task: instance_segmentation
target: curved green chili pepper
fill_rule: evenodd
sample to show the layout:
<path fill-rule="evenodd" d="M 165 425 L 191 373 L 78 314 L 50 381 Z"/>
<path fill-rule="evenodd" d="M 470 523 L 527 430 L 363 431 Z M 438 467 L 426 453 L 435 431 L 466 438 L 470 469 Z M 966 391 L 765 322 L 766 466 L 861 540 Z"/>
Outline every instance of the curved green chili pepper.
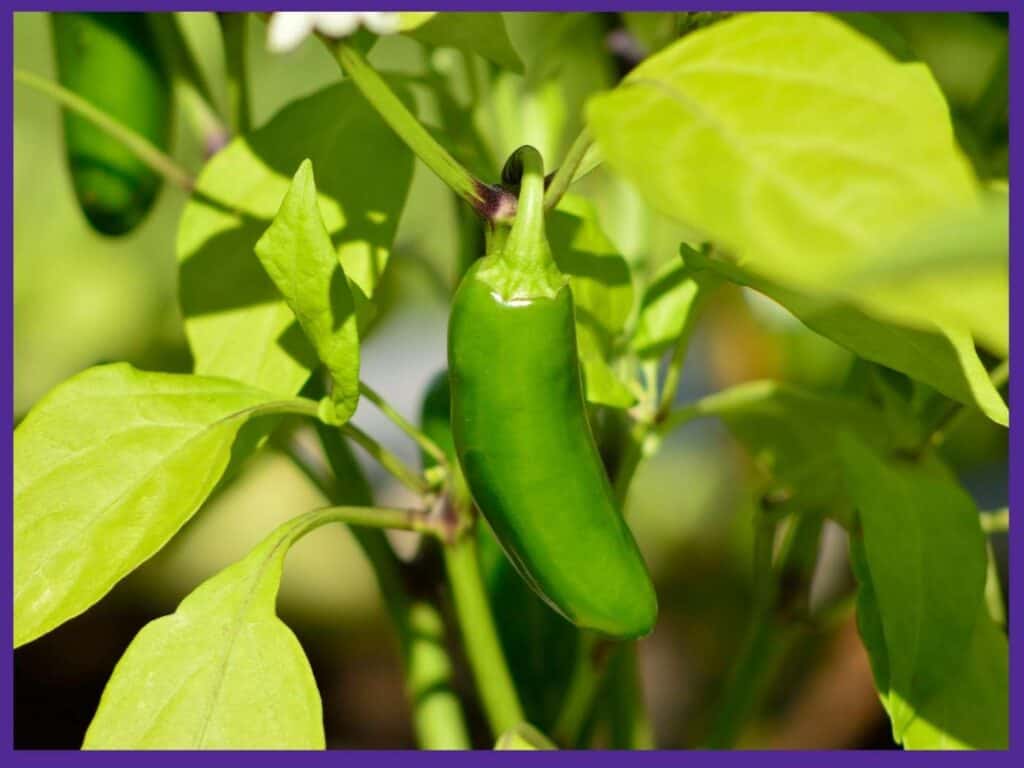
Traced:
<path fill-rule="evenodd" d="M 557 269 L 545 237 L 543 215 L 543 171 L 539 153 L 527 146 L 515 153 L 523 171 L 518 212 L 507 237 L 492 237 L 488 255 L 468 270 L 454 298 L 449 324 L 448 352 L 452 393 L 452 427 L 458 458 L 472 496 L 517 570 L 542 598 L 573 623 L 613 636 L 632 637 L 649 633 L 658 613 L 655 593 L 638 548 L 617 507 L 588 422 L 577 356 L 573 300 L 567 280 Z"/>
<path fill-rule="evenodd" d="M 485 584 L 501 644 L 527 719 L 544 731 L 554 725 L 572 674 L 579 634 L 577 629 L 549 607 L 529 588 L 510 563 L 485 521 L 479 520 L 475 530 L 481 575 Z M 452 462 L 456 461 L 450 422 L 450 389 L 447 371 L 442 371 L 428 385 L 421 408 L 421 428 L 446 454 Z M 433 459 L 425 453 L 421 456 L 425 466 L 433 466 Z"/>
<path fill-rule="evenodd" d="M 158 148 L 166 149 L 169 143 L 171 100 L 169 85 L 158 56 L 156 44 L 144 15 L 140 13 L 67 13 L 50 13 L 60 83 L 147 139 Z M 113 137 L 78 115 L 64 111 L 64 133 L 67 156 L 76 196 L 87 219 L 96 230 L 105 235 L 122 235 L 132 230 L 151 208 L 161 183 L 160 177 Z"/>

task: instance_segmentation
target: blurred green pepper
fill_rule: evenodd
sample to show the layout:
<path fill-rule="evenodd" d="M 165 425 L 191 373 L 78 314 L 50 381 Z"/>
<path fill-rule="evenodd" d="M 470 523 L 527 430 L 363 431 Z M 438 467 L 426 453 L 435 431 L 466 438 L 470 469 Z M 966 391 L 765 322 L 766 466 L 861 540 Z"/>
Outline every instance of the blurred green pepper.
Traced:
<path fill-rule="evenodd" d="M 156 43 L 143 13 L 50 13 L 60 83 L 164 151 L 169 145 L 171 117 L 171 90 L 157 52 Z M 105 235 L 122 235 L 134 230 L 152 206 L 162 179 L 116 139 L 81 116 L 64 111 L 65 146 L 74 189 L 81 208 L 93 228 Z"/>
<path fill-rule="evenodd" d="M 449 325 L 448 353 L 452 393 L 452 427 L 457 456 L 472 497 L 520 575 L 552 607 L 576 625 L 617 637 L 634 637 L 649 633 L 657 616 L 656 596 L 642 557 L 616 503 L 588 422 L 577 355 L 573 297 L 567 279 L 557 268 L 544 233 L 544 178 L 541 158 L 533 147 L 522 147 L 509 159 L 521 172 L 520 197 L 515 221 L 506 235 L 491 236 L 488 255 L 469 268 L 454 298 Z"/>

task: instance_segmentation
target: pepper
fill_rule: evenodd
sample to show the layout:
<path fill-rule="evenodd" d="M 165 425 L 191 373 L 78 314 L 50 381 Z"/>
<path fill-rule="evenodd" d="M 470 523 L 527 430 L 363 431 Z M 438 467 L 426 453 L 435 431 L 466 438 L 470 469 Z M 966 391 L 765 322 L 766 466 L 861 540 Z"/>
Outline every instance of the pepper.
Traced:
<path fill-rule="evenodd" d="M 163 150 L 169 146 L 171 97 L 167 78 L 159 58 L 155 39 L 142 13 L 66 13 L 50 13 L 59 81 L 66 88 L 94 105 Z M 80 116 L 65 110 L 63 115 L 65 147 L 74 189 L 80 206 L 92 227 L 104 235 L 123 235 L 134 229 L 152 207 L 162 179 L 113 137 Z"/>
<path fill-rule="evenodd" d="M 577 629 L 554 611 L 529 588 L 510 563 L 485 521 L 478 519 L 475 530 L 479 566 L 501 645 L 527 719 L 543 731 L 552 727 L 559 713 L 572 674 L 579 634 Z M 428 385 L 421 408 L 420 427 L 445 453 L 452 463 L 454 472 L 459 472 L 451 429 L 450 385 L 447 371 L 441 371 Z M 433 458 L 424 452 L 421 457 L 425 467 L 434 465 Z"/>
<path fill-rule="evenodd" d="M 548 604 L 576 625 L 616 637 L 636 637 L 650 632 L 658 609 L 654 590 L 639 550 L 617 506 L 588 422 L 577 355 L 573 300 L 568 281 L 555 264 L 545 236 L 543 163 L 537 150 L 526 146 L 516 151 L 511 164 L 522 169 L 518 209 L 510 230 L 491 235 L 487 255 L 468 270 L 454 296 L 448 331 L 453 436 L 459 462 L 472 497 L 519 574 Z"/>

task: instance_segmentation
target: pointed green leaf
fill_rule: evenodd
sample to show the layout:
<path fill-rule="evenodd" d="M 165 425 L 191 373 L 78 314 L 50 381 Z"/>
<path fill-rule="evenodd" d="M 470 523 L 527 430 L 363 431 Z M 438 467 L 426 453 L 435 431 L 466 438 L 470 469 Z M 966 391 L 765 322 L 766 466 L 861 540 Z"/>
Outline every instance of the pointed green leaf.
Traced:
<path fill-rule="evenodd" d="M 586 395 L 589 401 L 617 407 L 629 407 L 636 399 L 615 374 L 610 364 L 614 356 L 616 342 L 621 335 L 632 306 L 633 290 L 629 268 L 622 256 L 600 228 L 593 204 L 585 198 L 571 194 L 563 197 L 557 208 L 549 217 L 547 224 L 548 238 L 559 269 L 569 277 L 575 305 L 575 315 L 580 359 L 584 369 Z"/>
<path fill-rule="evenodd" d="M 127 574 L 161 548 L 196 511 L 216 485 L 230 460 L 237 432 L 249 419 L 262 414 L 309 410 L 306 401 L 280 401 L 274 396 L 233 381 L 186 375 L 141 372 L 121 363 L 89 369 L 59 386 L 36 405 L 14 432 L 14 646 L 29 642 L 89 608 Z"/>
<path fill-rule="evenodd" d="M 174 614 L 148 623 L 132 641 L 113 672 L 85 738 L 85 749 L 323 749 L 324 737 L 320 697 L 309 663 L 294 633 L 276 616 L 275 606 L 284 560 L 290 545 L 311 528 L 317 512 L 282 524 L 246 557 L 205 582 L 184 599 Z"/>
<path fill-rule="evenodd" d="M 334 407 L 334 418 L 339 424 L 347 421 L 355 411 L 359 397 L 359 340 L 354 303 L 348 280 L 340 264 L 320 214 L 312 166 L 308 159 L 301 164 L 273 222 L 255 246 L 255 252 L 298 320 L 306 336 L 329 371 L 333 386 L 331 397 Z"/>
<path fill-rule="evenodd" d="M 435 47 L 451 47 L 481 56 L 504 68 L 521 73 L 524 65 L 510 42 L 501 13 L 467 12 L 439 12 L 415 26 L 405 28 L 405 33 L 422 42 Z"/>
<path fill-rule="evenodd" d="M 323 222 L 352 287 L 361 328 L 373 307 L 365 300 L 372 298 L 388 261 L 392 243 L 412 177 L 413 156 L 348 80 L 293 102 L 250 135 L 237 138 L 208 162 L 182 215 L 178 231 L 177 251 L 180 264 L 181 300 L 187 334 L 198 373 L 232 378 L 287 396 L 300 390 L 317 358 L 284 300 L 253 252 L 254 246 L 278 211 L 297 167 L 308 157 L 318 170 L 318 203 Z"/>
<path fill-rule="evenodd" d="M 986 573 L 986 545 L 974 503 L 943 467 L 932 460 L 923 463 L 885 462 L 854 436 L 845 433 L 840 441 L 840 457 L 848 488 L 857 509 L 862 541 L 854 541 L 853 556 L 862 591 L 860 624 L 865 643 L 871 653 L 876 680 L 893 724 L 894 736 L 899 743 L 922 731 L 919 720 L 944 717 L 949 710 L 944 701 L 949 687 L 962 685 L 973 664 L 971 648 L 977 639 L 979 617 L 985 617 L 984 588 Z M 933 727 L 944 732 L 963 727 L 961 723 L 932 722 Z M 1005 681 L 989 680 L 987 685 L 1005 685 Z M 991 644 L 984 634 L 977 642 Z M 967 711 L 967 728 L 973 728 Z"/>

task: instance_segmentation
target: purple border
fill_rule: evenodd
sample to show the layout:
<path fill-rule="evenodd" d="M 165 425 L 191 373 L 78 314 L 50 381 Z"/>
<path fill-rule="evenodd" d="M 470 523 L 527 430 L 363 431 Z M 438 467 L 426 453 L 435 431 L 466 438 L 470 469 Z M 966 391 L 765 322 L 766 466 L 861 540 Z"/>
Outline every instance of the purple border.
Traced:
<path fill-rule="evenodd" d="M 852 752 L 678 752 L 660 751 L 630 754 L 629 760 L 649 765 L 706 764 L 739 766 L 752 759 L 765 766 L 819 766 L 824 758 L 832 768 L 864 764 L 951 765 L 969 759 L 1010 766 L 1024 739 L 1024 664 L 1019 647 L 1024 631 L 1024 615 L 1011 606 L 1011 695 L 1011 750 L 1006 753 L 974 753 L 964 756 L 952 753 Z M 13 69 L 13 11 L 70 10 L 212 10 L 279 10 L 282 3 L 161 1 L 111 2 L 60 0 L 48 2 L 4 1 L 0 51 L 7 49 L 8 71 L 0 81 L 3 117 L 4 169 L 8 182 L 3 186 L 2 225 L 7 268 L 3 270 L 3 292 L 8 302 L 3 321 L 3 382 L 8 422 L 13 430 L 13 100 L 11 73 Z M 703 0 L 701 9 L 747 10 L 948 11 L 1010 11 L 1010 123 L 1015 126 L 1024 118 L 1024 60 L 1020 51 L 1024 40 L 1024 6 L 1009 0 L 897 0 L 891 3 L 878 0 L 794 0 L 779 2 L 748 0 Z M 341 761 L 396 766 L 412 759 L 419 765 L 449 766 L 456 762 L 498 765 L 526 759 L 541 764 L 583 764 L 617 766 L 624 756 L 608 752 L 535 753 L 525 758 L 515 753 L 482 752 L 441 754 L 422 752 L 378 751 L 364 752 L 287 753 L 253 752 L 236 759 L 248 766 L 268 766 L 289 763 L 325 765 Z M 405 0 L 383 5 L 385 9 L 422 10 L 512 10 L 609 11 L 620 10 L 679 10 L 680 0 L 598 0 L 550 3 L 511 0 L 473 3 L 462 0 Z M 139 758 L 133 754 L 12 751 L 13 657 L 11 653 L 2 666 L 2 735 L 0 753 L 7 764 L 21 766 L 92 765 L 135 765 Z M 1011 226 L 1011 337 L 1024 330 L 1024 310 L 1013 297 L 1023 291 L 1022 239 Z M 1024 431 L 1010 429 L 1010 507 L 1024 501 L 1024 458 Z M 1024 531 L 1016 525 L 1010 534 L 1010 595 L 1024 595 L 1024 567 L 1019 563 Z M 7 594 L 12 594 L 12 523 L 2 527 L 3 579 Z M 6 501 L 13 498 L 12 440 L 3 441 L 3 494 Z M 379 4 L 373 2 L 308 2 L 305 7 L 362 10 Z M 1010 186 L 1024 178 L 1024 153 L 1010 148 Z M 224 754 L 195 752 L 186 758 L 197 766 L 224 766 Z M 147 765 L 178 767 L 182 759 L 178 753 L 147 754 Z M 1024 403 L 1024 380 L 1010 379 L 1010 408 Z M 1024 202 L 1011 193 L 1011 222 L 1024 218 Z M 12 618 L 9 612 L 3 615 L 3 626 L 12 637 Z M 7 502 L 7 520 L 12 521 L 11 501 Z M 1014 367 L 1019 356 L 1010 351 Z"/>

